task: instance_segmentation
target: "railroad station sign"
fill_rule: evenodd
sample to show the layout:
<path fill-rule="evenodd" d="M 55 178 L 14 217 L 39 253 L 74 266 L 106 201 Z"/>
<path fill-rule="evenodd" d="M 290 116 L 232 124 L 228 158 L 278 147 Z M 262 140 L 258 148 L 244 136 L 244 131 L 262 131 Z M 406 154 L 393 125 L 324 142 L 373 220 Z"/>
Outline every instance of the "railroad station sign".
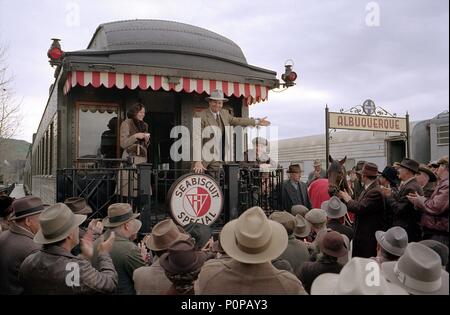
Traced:
<path fill-rule="evenodd" d="M 216 221 L 220 215 L 223 207 L 223 195 L 219 184 L 210 176 L 202 174 L 188 174 L 179 178 L 171 187 L 168 194 L 170 211 L 174 220 L 179 224 L 184 226 L 192 222 L 210 225 Z"/>
<path fill-rule="evenodd" d="M 396 132 L 407 132 L 407 125 L 406 118 L 391 117 L 387 117 L 364 115 L 351 114 L 345 113 L 329 112 L 329 128 L 334 129 L 364 130 L 369 131 Z"/>

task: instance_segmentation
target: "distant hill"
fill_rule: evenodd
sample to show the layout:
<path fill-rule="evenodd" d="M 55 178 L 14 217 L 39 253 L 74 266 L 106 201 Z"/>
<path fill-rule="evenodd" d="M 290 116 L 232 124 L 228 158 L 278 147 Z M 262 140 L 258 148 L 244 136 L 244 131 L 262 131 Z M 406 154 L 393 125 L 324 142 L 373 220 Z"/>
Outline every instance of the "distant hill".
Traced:
<path fill-rule="evenodd" d="M 26 141 L 22 140 L 10 139 L 2 139 L 0 142 L 0 158 L 2 162 L 5 160 L 25 160 L 30 146 L 31 144 Z"/>

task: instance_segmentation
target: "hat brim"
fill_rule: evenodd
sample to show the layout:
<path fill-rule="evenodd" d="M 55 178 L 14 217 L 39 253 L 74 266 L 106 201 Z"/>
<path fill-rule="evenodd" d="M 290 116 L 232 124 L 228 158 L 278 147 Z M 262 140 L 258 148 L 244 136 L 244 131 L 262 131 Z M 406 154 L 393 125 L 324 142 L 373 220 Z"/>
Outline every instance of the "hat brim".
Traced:
<path fill-rule="evenodd" d="M 420 171 L 419 170 L 415 170 L 409 167 L 404 165 L 405 164 L 400 164 L 400 167 L 403 168 L 407 169 L 414 173 L 415 174 L 416 174 Z"/>
<path fill-rule="evenodd" d="M 311 232 L 311 225 L 305 218 L 305 225 L 306 223 L 305 229 L 303 233 L 297 233 L 295 227 L 294 229 L 294 233 L 293 233 L 295 237 L 302 238 L 307 237 Z"/>
<path fill-rule="evenodd" d="M 437 177 L 436 176 L 432 171 L 427 168 L 421 167 L 419 167 L 419 172 L 423 172 L 427 174 L 429 178 L 429 182 L 435 182 L 437 181 Z"/>
<path fill-rule="evenodd" d="M 227 223 L 223 228 L 220 235 L 220 239 L 221 245 L 225 252 L 227 254 L 232 258 L 242 263 L 253 264 L 258 264 L 272 261 L 274 259 L 279 257 L 283 253 L 287 246 L 288 242 L 288 237 L 285 227 L 279 223 L 272 220 L 267 221 L 271 225 L 272 235 L 268 245 L 264 250 L 258 253 L 251 253 L 245 252 L 238 247 L 237 241 L 235 235 L 236 226 L 238 218 Z"/>
<path fill-rule="evenodd" d="M 187 273 L 195 271 L 201 268 L 204 263 L 206 259 L 206 255 L 202 252 L 198 251 L 195 251 L 196 259 L 190 266 L 183 270 L 179 269 L 177 269 L 174 265 L 170 263 L 169 259 L 169 253 L 165 253 L 160 257 L 159 261 L 162 268 L 166 271 L 172 274 L 176 274 Z"/>
<path fill-rule="evenodd" d="M 74 222 L 65 232 L 58 236 L 53 238 L 46 238 L 42 232 L 42 229 L 40 228 L 34 237 L 34 242 L 42 245 L 49 244 L 61 241 L 68 237 L 73 231 L 73 230 L 81 225 L 87 218 L 87 216 L 85 215 L 74 214 L 75 217 Z"/>
<path fill-rule="evenodd" d="M 191 238 L 191 236 L 187 234 L 180 232 L 178 237 L 172 241 L 172 242 L 166 246 L 161 247 L 156 244 L 155 244 L 152 233 L 151 235 L 150 233 L 145 243 L 148 249 L 155 251 L 160 251 L 167 250 L 170 245 L 172 243 L 179 240 L 187 240 Z"/>
<path fill-rule="evenodd" d="M 90 206 L 86 206 L 86 207 L 80 210 L 81 211 L 73 212 L 76 214 L 91 214 L 92 212 L 92 208 Z"/>
<path fill-rule="evenodd" d="M 382 273 L 389 282 L 398 286 L 402 288 L 411 294 L 416 295 L 449 295 L 449 280 L 448 273 L 444 270 L 441 271 L 441 280 L 442 284 L 439 290 L 431 292 L 425 292 L 410 288 L 404 285 L 397 277 L 394 271 L 394 267 L 397 262 L 386 262 L 381 265 Z"/>
<path fill-rule="evenodd" d="M 347 212 L 347 206 L 343 203 L 341 203 L 340 211 L 334 214 L 333 214 L 329 212 L 328 207 L 330 200 L 326 200 L 328 201 L 324 201 L 321 205 L 321 209 L 326 211 L 327 215 L 327 217 L 333 219 L 337 219 L 343 217 Z"/>
<path fill-rule="evenodd" d="M 10 220 L 16 220 L 25 218 L 31 216 L 38 214 L 39 214 L 44 211 L 47 207 L 48 206 L 44 206 L 44 208 L 35 212 L 30 213 L 20 216 L 14 216 L 9 219 Z"/>
<path fill-rule="evenodd" d="M 116 227 L 126 223 L 134 219 L 135 219 L 140 216 L 140 213 L 136 213 L 131 216 L 131 217 L 124 221 L 111 223 L 108 216 L 102 220 L 104 227 Z"/>
<path fill-rule="evenodd" d="M 402 249 L 400 248 L 396 248 L 392 246 L 384 240 L 384 236 L 386 232 L 382 231 L 376 231 L 375 236 L 376 239 L 382 248 L 391 254 L 399 257 L 402 256 L 406 248 Z"/>
<path fill-rule="evenodd" d="M 226 102 L 230 99 L 224 98 L 218 98 L 210 97 L 206 97 L 205 100 L 209 102 L 211 100 L 213 100 Z"/>

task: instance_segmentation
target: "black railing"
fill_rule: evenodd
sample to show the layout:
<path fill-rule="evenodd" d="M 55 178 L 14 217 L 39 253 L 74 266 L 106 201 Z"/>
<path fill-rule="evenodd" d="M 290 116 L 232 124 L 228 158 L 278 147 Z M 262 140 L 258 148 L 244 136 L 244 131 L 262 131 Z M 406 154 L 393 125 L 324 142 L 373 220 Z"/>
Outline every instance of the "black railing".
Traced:
<path fill-rule="evenodd" d="M 14 183 L 9 186 L 0 188 L 0 195 L 5 195 L 9 196 L 11 194 L 15 187 L 15 183 Z"/>
<path fill-rule="evenodd" d="M 141 213 L 141 219 L 143 223 L 142 232 L 149 232 L 156 223 L 171 215 L 167 204 L 169 188 L 181 176 L 191 171 L 186 169 L 176 169 L 164 170 L 154 169 L 151 164 L 141 164 L 134 168 L 103 168 L 105 167 L 63 169 L 57 171 L 57 202 L 63 202 L 67 197 L 79 196 L 85 198 L 93 211 L 89 218 L 103 217 L 107 215 L 107 209 L 110 204 L 117 202 L 123 202 L 132 204 L 133 208 Z M 258 168 L 242 167 L 237 164 L 228 164 L 220 172 L 220 184 L 224 197 L 224 208 L 219 218 L 215 222 L 212 228 L 219 228 L 229 221 L 237 217 L 248 208 L 254 206 L 261 206 L 268 215 L 275 210 L 281 209 L 281 188 L 284 170 L 280 169 L 263 172 Z"/>

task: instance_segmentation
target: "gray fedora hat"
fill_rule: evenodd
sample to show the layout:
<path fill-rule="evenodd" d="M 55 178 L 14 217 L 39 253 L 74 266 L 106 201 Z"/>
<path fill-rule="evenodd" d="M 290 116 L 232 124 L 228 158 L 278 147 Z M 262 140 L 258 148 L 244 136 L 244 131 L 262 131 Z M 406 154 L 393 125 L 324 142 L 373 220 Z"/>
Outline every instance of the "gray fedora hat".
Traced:
<path fill-rule="evenodd" d="M 394 226 L 385 232 L 381 231 L 376 231 L 375 236 L 377 241 L 383 249 L 393 255 L 400 257 L 404 252 L 408 244 L 408 237 L 407 233 L 403 228 L 398 226 Z"/>
<path fill-rule="evenodd" d="M 24 196 L 26 197 L 19 198 L 14 200 L 11 205 L 14 212 L 14 216 L 9 219 L 12 220 L 16 220 L 24 218 L 29 216 L 38 214 L 45 210 L 48 205 L 44 205 L 42 201 L 39 197 L 35 196 Z"/>
<path fill-rule="evenodd" d="M 297 214 L 295 217 L 296 224 L 294 230 L 294 236 L 298 238 L 304 238 L 308 236 L 311 232 L 311 225 L 301 214 Z"/>
<path fill-rule="evenodd" d="M 310 211 L 308 208 L 303 205 L 294 205 L 291 207 L 291 211 L 292 215 L 297 216 L 295 215 L 299 214 L 304 217 L 305 217 L 306 213 Z"/>
<path fill-rule="evenodd" d="M 328 218 L 335 219 L 337 219 L 343 217 L 347 212 L 347 207 L 338 197 L 334 196 L 329 199 L 330 200 L 324 201 L 321 205 L 321 209 L 325 210 Z"/>
<path fill-rule="evenodd" d="M 428 240 L 423 240 L 419 242 L 419 243 L 424 245 L 434 250 L 441 258 L 443 267 L 447 266 L 449 257 L 449 248 L 444 244 L 438 241 L 430 239 L 426 239 Z"/>
<path fill-rule="evenodd" d="M 400 286 L 412 294 L 419 295 L 449 295 L 449 283 L 448 272 L 442 269 L 440 256 L 430 248 L 422 244 L 413 242 L 407 246 L 404 254 L 395 262 L 386 262 L 381 265 L 383 273 L 387 280 Z"/>
<path fill-rule="evenodd" d="M 228 101 L 228 99 L 224 97 L 224 94 L 222 90 L 218 89 L 212 91 L 211 92 L 210 96 L 205 98 L 208 101 L 212 100 L 216 100 L 226 102 Z"/>
<path fill-rule="evenodd" d="M 105 227 L 116 227 L 135 219 L 141 214 L 137 213 L 133 213 L 132 206 L 127 203 L 113 203 L 108 208 L 108 213 L 107 217 L 103 219 L 103 223 Z"/>
<path fill-rule="evenodd" d="M 34 238 L 34 241 L 39 244 L 49 244 L 58 242 L 63 240 L 69 236 L 75 228 L 76 228 L 86 220 L 86 215 L 82 215 L 74 214 L 68 206 L 62 203 L 57 203 L 49 207 L 42 212 L 39 217 L 40 227 Z"/>

